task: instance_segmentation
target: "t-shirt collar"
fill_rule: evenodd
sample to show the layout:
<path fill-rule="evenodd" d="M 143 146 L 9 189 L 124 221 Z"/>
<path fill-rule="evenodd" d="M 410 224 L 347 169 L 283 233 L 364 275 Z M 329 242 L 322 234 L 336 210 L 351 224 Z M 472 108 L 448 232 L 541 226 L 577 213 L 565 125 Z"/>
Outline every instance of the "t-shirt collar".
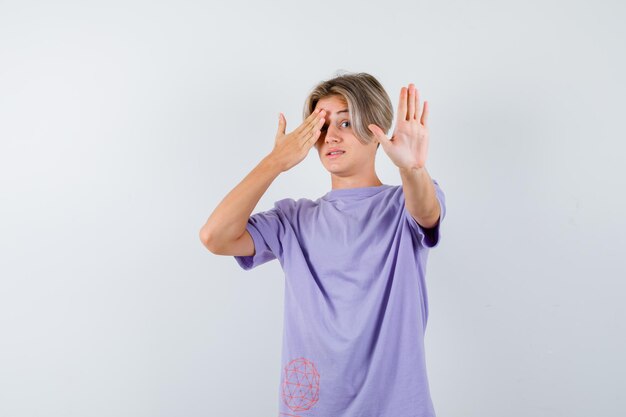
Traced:
<path fill-rule="evenodd" d="M 387 184 L 383 184 L 378 186 L 360 187 L 349 188 L 341 189 L 334 189 L 326 193 L 322 198 L 326 200 L 332 200 L 355 197 L 358 198 L 364 197 L 368 197 L 376 194 L 392 186 Z"/>

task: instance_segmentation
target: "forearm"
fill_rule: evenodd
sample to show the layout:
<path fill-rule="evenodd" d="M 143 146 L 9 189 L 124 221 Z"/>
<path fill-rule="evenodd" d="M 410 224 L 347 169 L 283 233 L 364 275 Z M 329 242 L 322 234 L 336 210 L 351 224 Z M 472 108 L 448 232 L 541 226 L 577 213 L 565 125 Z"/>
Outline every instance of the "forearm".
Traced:
<path fill-rule="evenodd" d="M 219 242 L 230 242 L 237 239 L 244 233 L 248 219 L 260 199 L 281 171 L 268 155 L 236 186 L 225 196 L 210 216 L 200 231 L 200 239 L 207 246 L 209 241 L 219 244 Z"/>
<path fill-rule="evenodd" d="M 440 215 L 440 207 L 436 196 L 436 192 L 434 184 L 425 167 L 418 169 L 406 169 L 400 168 L 400 172 L 405 200 L 405 205 L 407 210 L 418 223 L 425 228 L 430 228 L 435 226 Z"/>

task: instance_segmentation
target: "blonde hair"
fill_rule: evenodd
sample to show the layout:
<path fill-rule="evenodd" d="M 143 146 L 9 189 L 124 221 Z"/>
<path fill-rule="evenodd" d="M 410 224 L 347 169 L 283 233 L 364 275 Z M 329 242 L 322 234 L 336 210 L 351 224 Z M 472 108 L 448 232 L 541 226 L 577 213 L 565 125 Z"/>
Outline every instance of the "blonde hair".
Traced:
<path fill-rule="evenodd" d="M 376 124 L 387 134 L 392 125 L 393 109 L 390 99 L 384 88 L 376 78 L 367 73 L 347 73 L 341 74 L 339 70 L 334 78 L 321 82 L 314 87 L 306 99 L 303 111 L 303 121 L 311 114 L 319 100 L 331 96 L 339 96 L 347 102 L 352 128 L 357 139 L 364 144 L 368 144 L 375 140 L 375 135 L 368 129 L 368 124 Z"/>

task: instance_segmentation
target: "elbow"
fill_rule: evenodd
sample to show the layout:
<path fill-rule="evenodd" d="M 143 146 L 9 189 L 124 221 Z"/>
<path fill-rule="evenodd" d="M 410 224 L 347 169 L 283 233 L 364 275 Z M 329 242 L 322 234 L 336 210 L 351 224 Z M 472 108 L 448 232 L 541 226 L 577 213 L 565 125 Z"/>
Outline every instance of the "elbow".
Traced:
<path fill-rule="evenodd" d="M 224 250 L 224 246 L 219 242 L 223 242 L 222 241 L 213 237 L 212 233 L 200 229 L 199 236 L 200 240 L 205 248 L 210 252 L 215 255 L 223 255 L 227 253 Z"/>
<path fill-rule="evenodd" d="M 204 247 L 211 252 L 214 253 L 215 250 L 213 246 L 209 232 L 204 228 L 204 227 L 200 229 L 199 234 L 199 238 Z"/>
<path fill-rule="evenodd" d="M 426 217 L 414 215 L 411 211 L 407 209 L 409 213 L 413 218 L 422 228 L 427 229 L 431 229 L 438 225 L 440 221 L 440 217 L 441 211 L 438 205 L 434 212 L 430 214 L 431 215 Z"/>
<path fill-rule="evenodd" d="M 429 217 L 427 221 L 422 222 L 418 222 L 422 227 L 426 229 L 430 229 L 434 228 L 440 223 L 440 219 L 441 211 L 438 205 L 437 207 L 434 214 L 432 214 L 430 218 Z"/>

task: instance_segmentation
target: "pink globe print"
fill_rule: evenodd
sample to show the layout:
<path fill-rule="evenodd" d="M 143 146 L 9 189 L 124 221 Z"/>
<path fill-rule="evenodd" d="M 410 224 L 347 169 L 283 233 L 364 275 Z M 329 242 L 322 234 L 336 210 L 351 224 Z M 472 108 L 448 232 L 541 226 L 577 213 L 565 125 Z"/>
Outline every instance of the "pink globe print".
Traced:
<path fill-rule="evenodd" d="M 284 376 L 282 386 L 282 397 L 285 404 L 293 411 L 300 411 L 309 409 L 319 401 L 319 384 L 320 376 L 313 362 L 305 358 L 301 357 L 293 360 L 284 368 Z"/>

